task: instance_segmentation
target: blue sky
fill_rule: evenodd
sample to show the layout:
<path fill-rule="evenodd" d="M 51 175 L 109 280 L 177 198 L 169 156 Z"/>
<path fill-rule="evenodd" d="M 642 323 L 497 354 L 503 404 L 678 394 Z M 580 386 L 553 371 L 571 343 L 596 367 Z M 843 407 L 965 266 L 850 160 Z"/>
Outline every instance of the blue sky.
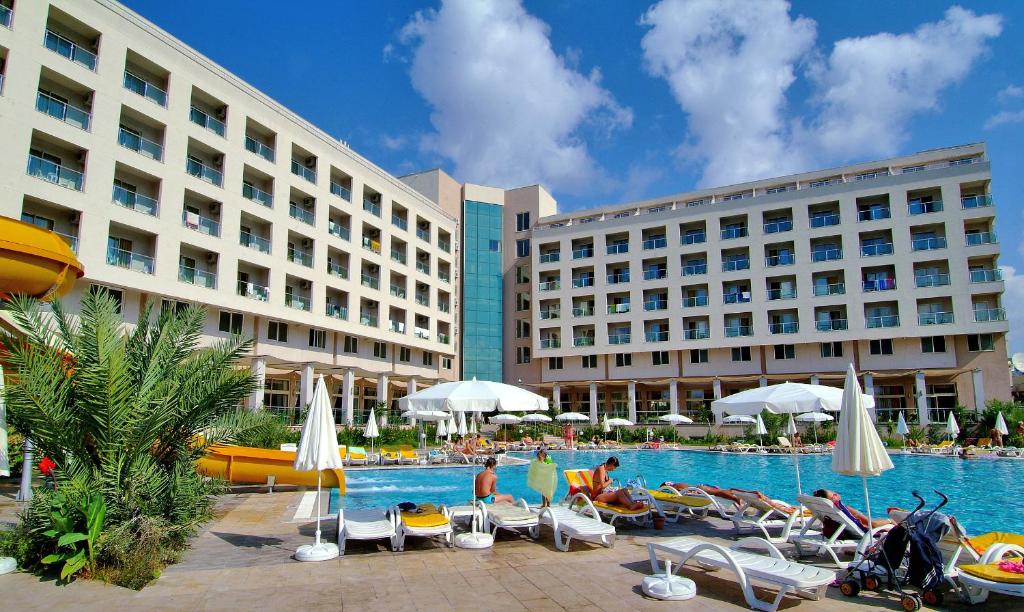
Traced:
<path fill-rule="evenodd" d="M 1024 219 L 1012 195 L 1024 189 L 1024 166 L 1017 155 L 1024 125 L 1024 2 L 947 2 L 670 0 L 647 3 L 575 0 L 303 2 L 283 11 L 281 2 L 123 0 L 130 7 L 396 175 L 439 166 L 460 180 L 508 187 L 541 182 L 556 196 L 562 211 L 975 141 L 988 142 L 1007 282 L 1006 304 L 1024 303 L 1024 253 L 1012 237 L 1024 230 Z M 1011 334 L 1012 351 L 1024 351 L 1024 335 Z M 1024 317 L 1011 308 L 1011 326 L 1024 330 Z"/>

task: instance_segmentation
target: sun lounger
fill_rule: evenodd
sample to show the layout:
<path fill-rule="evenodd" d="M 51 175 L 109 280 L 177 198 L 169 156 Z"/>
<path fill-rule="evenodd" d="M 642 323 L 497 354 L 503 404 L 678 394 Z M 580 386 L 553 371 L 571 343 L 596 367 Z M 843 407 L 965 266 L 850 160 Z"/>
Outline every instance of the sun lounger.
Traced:
<path fill-rule="evenodd" d="M 691 516 L 704 518 L 714 511 L 723 519 L 730 520 L 737 509 L 736 503 L 731 500 L 716 497 L 697 487 L 689 487 L 681 491 L 669 485 L 663 485 L 657 490 L 648 488 L 647 493 L 654 502 L 658 513 L 668 517 L 674 517 L 676 521 L 682 516 Z"/>
<path fill-rule="evenodd" d="M 346 539 L 367 540 L 388 539 L 391 550 L 398 550 L 398 533 L 396 527 L 395 513 L 386 513 L 382 507 L 362 510 L 338 510 L 338 545 L 342 556 L 345 552 Z"/>
<path fill-rule="evenodd" d="M 645 503 L 641 509 L 632 510 L 619 505 L 600 502 L 590 500 L 593 506 L 598 510 L 601 515 L 609 518 L 609 524 L 614 525 L 616 520 L 621 519 L 636 523 L 645 523 L 650 519 L 651 509 L 650 503 Z M 592 475 L 589 469 L 578 469 L 576 470 L 564 470 L 563 473 L 569 486 L 569 492 L 566 498 L 573 497 L 577 493 L 585 493 L 589 500 L 592 487 Z M 646 490 L 642 494 L 646 497 Z"/>
<path fill-rule="evenodd" d="M 368 465 L 368 460 L 367 453 L 363 447 L 348 447 L 348 461 L 349 465 Z"/>
<path fill-rule="evenodd" d="M 944 440 L 938 445 L 933 447 L 929 447 L 929 453 L 935 455 L 949 455 L 955 453 L 955 448 L 953 440 Z"/>
<path fill-rule="evenodd" d="M 525 499 L 521 499 L 516 503 L 481 504 L 482 510 L 484 529 L 496 536 L 498 530 L 503 529 L 514 531 L 522 529 L 526 529 L 531 538 L 536 539 L 539 535 L 539 519 L 537 514 L 531 511 Z"/>
<path fill-rule="evenodd" d="M 652 572 L 664 574 L 665 570 L 659 565 L 659 556 L 675 562 L 676 573 L 688 562 L 693 562 L 705 569 L 719 570 L 724 569 L 734 573 L 748 605 L 753 609 L 774 612 L 787 594 L 792 593 L 801 597 L 817 600 L 823 596 L 827 588 L 836 578 L 835 572 L 787 560 L 773 544 L 759 538 L 745 538 L 728 547 L 687 537 L 682 537 L 664 541 L 648 543 L 648 550 Z M 753 589 L 754 585 L 763 586 L 778 590 L 776 597 L 770 603 L 757 598 Z M 744 549 L 762 549 L 768 554 L 756 554 Z"/>
<path fill-rule="evenodd" d="M 397 551 L 403 551 L 406 537 L 424 537 L 431 538 L 441 536 L 448 547 L 453 546 L 453 532 L 450 515 L 445 506 L 436 507 L 432 504 L 420 504 L 416 511 L 401 511 L 396 507 L 391 510 L 392 514 L 397 516 Z"/>
<path fill-rule="evenodd" d="M 401 463 L 402 458 L 398 451 L 398 450 L 386 447 L 382 447 L 380 457 L 380 465 L 397 464 Z"/>
<path fill-rule="evenodd" d="M 738 533 L 747 530 L 759 530 L 765 539 L 775 544 L 788 543 L 793 528 L 802 524 L 805 517 L 801 507 L 794 508 L 790 507 L 791 511 L 787 511 L 786 504 L 778 500 L 764 500 L 755 493 L 733 490 L 733 494 L 740 498 L 742 502 L 737 512 L 733 513 L 731 518 Z M 772 536 L 769 530 L 779 530 L 778 535 Z M 805 535 L 810 535 L 816 532 L 808 530 Z"/>
<path fill-rule="evenodd" d="M 790 535 L 790 541 L 796 546 L 798 556 L 802 556 L 805 548 L 813 549 L 816 555 L 828 554 L 839 568 L 843 568 L 847 565 L 839 560 L 838 554 L 852 551 L 856 554 L 860 554 L 866 546 L 865 529 L 839 509 L 828 499 L 800 494 L 797 500 L 811 512 L 811 517 L 805 521 L 800 533 Z M 826 516 L 840 526 L 829 536 L 823 534 L 823 520 Z M 872 537 L 891 528 L 891 524 L 883 527 L 879 527 L 871 529 Z M 840 539 L 843 535 L 852 536 L 852 539 Z"/>
<path fill-rule="evenodd" d="M 418 464 L 420 459 L 414 448 L 410 445 L 400 445 L 398 448 L 399 458 L 399 462 L 403 464 Z"/>
<path fill-rule="evenodd" d="M 956 580 L 962 585 L 965 596 L 971 604 L 983 603 L 991 592 L 1024 598 L 1024 574 L 1011 573 L 999 569 L 998 563 L 1005 558 L 1011 558 L 1017 560 L 1024 558 L 1024 546 L 1013 544 L 996 544 L 988 548 L 978 563 L 959 566 L 956 570 Z"/>
<path fill-rule="evenodd" d="M 427 459 L 428 463 L 432 464 L 445 463 L 448 461 L 448 453 L 443 452 L 437 449 L 433 449 L 428 452 Z"/>
<path fill-rule="evenodd" d="M 568 505 L 543 507 L 537 510 L 538 518 L 541 524 L 552 527 L 555 547 L 561 551 L 568 551 L 571 540 L 576 539 L 600 544 L 609 548 L 613 547 L 616 533 L 614 526 L 601 521 L 599 512 L 584 494 L 575 494 L 569 501 Z"/>

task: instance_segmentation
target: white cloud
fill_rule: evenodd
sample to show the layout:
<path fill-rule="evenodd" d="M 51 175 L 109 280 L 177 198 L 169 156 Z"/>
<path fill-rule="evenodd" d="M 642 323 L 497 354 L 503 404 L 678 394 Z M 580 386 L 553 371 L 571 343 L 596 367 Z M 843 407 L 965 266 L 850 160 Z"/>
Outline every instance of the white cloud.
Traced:
<path fill-rule="evenodd" d="M 1007 86 L 997 94 L 997 98 L 1000 102 L 1005 103 L 1020 98 L 1024 97 L 1024 87 L 1018 86 L 1012 84 Z"/>
<path fill-rule="evenodd" d="M 995 114 L 988 118 L 984 125 L 984 129 L 989 130 L 1001 125 L 1021 123 L 1024 122 L 1024 110 L 1020 110 L 1016 111 L 1002 111 Z"/>
<path fill-rule="evenodd" d="M 380 142 L 384 149 L 391 151 L 396 151 L 406 147 L 408 140 L 405 136 L 390 136 L 385 134 L 385 135 L 380 136 Z"/>
<path fill-rule="evenodd" d="M 421 140 L 422 146 L 454 162 L 454 174 L 461 180 L 511 187 L 542 182 L 549 188 L 578 193 L 592 190 L 595 185 L 607 183 L 581 137 L 581 130 L 592 126 L 610 130 L 631 125 L 631 111 L 618 105 L 610 93 L 601 87 L 599 70 L 584 76 L 574 68 L 579 59 L 576 51 L 560 57 L 551 47 L 548 25 L 525 12 L 519 1 L 445 0 L 439 10 L 419 11 L 400 33 L 403 43 L 414 46 L 411 73 L 413 86 L 432 107 L 431 122 L 437 132 Z"/>
<path fill-rule="evenodd" d="M 1017 275 L 1015 267 L 1007 265 L 1000 266 L 1003 277 L 1005 290 L 1002 296 L 1002 303 L 1005 308 L 1009 324 L 1008 347 L 1009 353 L 1024 352 L 1024 312 L 1024 308 L 1014 306 L 1024 303 L 1024 275 Z"/>

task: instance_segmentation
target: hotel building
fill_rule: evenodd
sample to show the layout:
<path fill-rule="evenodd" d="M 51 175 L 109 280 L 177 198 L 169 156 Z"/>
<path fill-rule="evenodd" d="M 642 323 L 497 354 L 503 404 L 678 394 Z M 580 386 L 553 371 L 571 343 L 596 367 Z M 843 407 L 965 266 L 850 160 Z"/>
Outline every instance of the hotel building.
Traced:
<path fill-rule="evenodd" d="M 249 404 L 290 410 L 309 401 L 317 374 L 326 375 L 339 421 L 359 424 L 373 405 L 435 382 L 476 377 L 532 386 L 564 409 L 650 422 L 669 411 L 698 416 L 712 399 L 749 387 L 787 380 L 840 384 L 846 364 L 853 361 L 883 420 L 903 408 L 911 421 L 937 421 L 955 404 L 979 408 L 987 398 L 1009 399 L 1003 304 L 989 166 L 983 144 L 946 148 L 905 157 L 558 215 L 554 199 L 540 185 L 508 189 L 461 183 L 437 169 L 396 178 L 130 10 L 111 0 L 0 0 L 0 129 L 6 144 L 0 158 L 0 213 L 64 234 L 85 266 L 86 276 L 67 299 L 73 306 L 91 285 L 107 286 L 119 300 L 126 322 L 134 321 L 147 301 L 167 309 L 189 301 L 208 308 L 204 343 L 240 332 L 256 339 L 248 364 L 264 384 Z"/>

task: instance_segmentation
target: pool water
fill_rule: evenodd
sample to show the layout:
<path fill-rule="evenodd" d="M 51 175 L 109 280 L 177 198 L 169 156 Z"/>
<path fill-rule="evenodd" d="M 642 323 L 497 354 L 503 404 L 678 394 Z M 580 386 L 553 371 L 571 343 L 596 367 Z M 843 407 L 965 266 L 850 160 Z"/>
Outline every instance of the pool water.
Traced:
<path fill-rule="evenodd" d="M 1022 483 L 1024 460 L 990 459 L 966 460 L 924 456 L 892 455 L 896 468 L 868 481 L 874 517 L 884 517 L 886 506 L 914 507 L 916 501 L 910 491 L 917 489 L 933 505 L 940 500 L 932 491 L 937 488 L 951 498 L 944 510 L 956 516 L 972 535 L 994 530 L 1024 533 L 1024 500 Z M 616 453 L 622 465 L 611 476 L 623 483 L 641 473 L 653 488 L 665 480 L 760 490 L 772 497 L 796 502 L 795 466 L 791 456 L 664 451 L 624 451 Z M 342 505 L 347 508 L 385 507 L 406 501 L 425 503 L 464 504 L 472 497 L 472 478 L 479 468 L 349 470 L 346 474 L 347 494 L 340 500 L 336 489 L 331 492 L 332 511 Z M 861 511 L 865 509 L 861 478 L 838 475 L 831 471 L 831 455 L 802 455 L 799 459 L 802 488 L 806 494 L 823 487 L 838 491 L 846 502 Z M 498 466 L 498 491 L 539 504 L 539 495 L 526 487 L 527 466 Z M 607 459 L 609 451 L 552 451 L 551 456 L 560 469 L 591 468 Z M 560 476 L 556 500 L 564 496 L 568 487 Z"/>

